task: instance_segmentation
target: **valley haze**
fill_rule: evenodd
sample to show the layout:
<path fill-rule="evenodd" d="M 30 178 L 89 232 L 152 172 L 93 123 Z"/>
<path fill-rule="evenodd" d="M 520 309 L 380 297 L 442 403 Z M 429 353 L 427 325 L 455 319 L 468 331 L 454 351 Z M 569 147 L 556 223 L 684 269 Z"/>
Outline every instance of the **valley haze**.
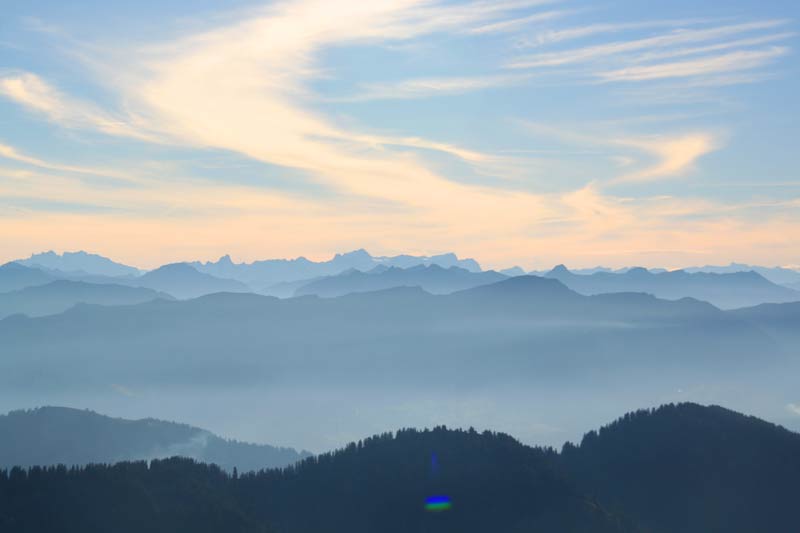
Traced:
<path fill-rule="evenodd" d="M 800 84 L 800 2 L 793 0 L 181 0 L 34 0 L 3 2 L 0 11 L 0 533 L 524 533 L 538 531 L 573 533 L 797 533 L 800 468 Z"/>

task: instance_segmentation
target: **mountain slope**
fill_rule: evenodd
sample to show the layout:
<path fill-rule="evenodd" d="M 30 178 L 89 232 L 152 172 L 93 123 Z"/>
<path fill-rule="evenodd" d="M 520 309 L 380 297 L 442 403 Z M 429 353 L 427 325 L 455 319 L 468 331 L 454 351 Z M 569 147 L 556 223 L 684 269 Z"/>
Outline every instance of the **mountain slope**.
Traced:
<path fill-rule="evenodd" d="M 8 292 L 38 285 L 43 285 L 52 281 L 56 278 L 50 274 L 39 269 L 25 266 L 15 262 L 11 262 L 0 266 L 0 293 Z"/>
<path fill-rule="evenodd" d="M 587 295 L 618 292 L 642 292 L 652 294 L 660 298 L 675 299 L 690 297 L 709 302 L 723 309 L 729 309 L 754 305 L 767 302 L 777 303 L 800 300 L 800 292 L 773 283 L 754 272 L 717 273 L 674 271 L 654 273 L 642 268 L 633 268 L 623 273 L 609 272 L 598 272 L 588 275 L 575 274 L 566 269 L 563 265 L 559 265 L 545 275 L 547 277 L 557 279 L 575 291 Z"/>
<path fill-rule="evenodd" d="M 105 284 L 96 284 L 63 280 L 57 280 L 47 284 L 29 287 L 6 293 L 0 293 L 0 318 L 17 313 L 33 317 L 60 313 L 79 303 L 103 305 L 130 305 L 150 301 L 158 298 L 171 299 L 169 295 L 144 288 Z"/>
<path fill-rule="evenodd" d="M 55 531 L 90 533 L 103 531 L 136 532 L 274 531 L 284 533 L 405 533 L 409 531 L 434 531 L 444 533 L 555 531 L 563 533 L 619 533 L 636 531 L 627 521 L 609 513 L 582 495 L 552 466 L 554 452 L 526 447 L 506 435 L 437 429 L 430 431 L 407 430 L 370 438 L 333 453 L 305 460 L 299 466 L 229 478 L 215 469 L 185 460 L 154 460 L 149 467 L 143 463 L 94 466 L 79 470 L 35 470 L 28 474 L 16 469 L 10 476 L 0 475 L 0 526 L 26 532 Z M 426 498 L 445 495 L 453 502 L 451 508 L 437 512 L 426 511 Z"/>
<path fill-rule="evenodd" d="M 205 430 L 182 424 L 151 419 L 129 420 L 104 416 L 90 411 L 59 407 L 43 407 L 25 411 L 13 411 L 0 417 L 0 469 L 16 466 L 53 465 L 61 464 L 78 465 L 161 458 L 179 455 L 218 465 L 230 471 L 235 467 L 242 471 L 281 467 L 291 464 L 307 456 L 307 452 L 300 453 L 292 449 L 225 440 Z"/>
<path fill-rule="evenodd" d="M 175 263 L 173 264 L 165 265 L 155 270 L 151 271 L 131 282 L 137 286 L 165 292 L 180 299 L 188 299 L 219 292 L 251 292 L 248 286 L 236 280 L 219 278 L 205 273 L 199 272 L 187 263 Z"/>
<path fill-rule="evenodd" d="M 766 422 L 715 406 L 705 407 L 694 404 L 665 405 L 655 410 L 632 413 L 601 429 L 586 435 L 578 447 L 565 446 L 562 459 L 566 468 L 587 492 L 597 495 L 599 501 L 611 509 L 624 509 L 627 515 L 653 533 L 725 531 L 729 533 L 763 531 L 790 533 L 796 530 L 800 515 L 796 502 L 796 485 L 800 475 L 800 435 Z"/>
<path fill-rule="evenodd" d="M 378 267 L 368 272 L 353 270 L 337 275 L 311 281 L 295 290 L 294 296 L 313 295 L 329 298 L 359 292 L 367 292 L 398 287 L 419 287 L 432 294 L 445 294 L 503 280 L 508 276 L 492 271 L 473 272 L 457 267 L 444 268 L 434 265 L 421 265 L 404 269 L 396 267 L 382 268 Z"/>
<path fill-rule="evenodd" d="M 600 429 L 586 434 L 579 446 L 567 444 L 559 455 L 554 449 L 529 447 L 502 433 L 436 428 L 429 430 L 406 429 L 361 440 L 336 451 L 308 458 L 290 467 L 230 476 L 217 469 L 182 458 L 72 469 L 60 468 L 0 471 L 0 529 L 30 533 L 59 531 L 89 533 L 104 531 L 139 532 L 272 531 L 282 533 L 404 533 L 409 531 L 522 533 L 542 531 L 608 533 L 704 533 L 708 531 L 794 533 L 797 528 L 796 482 L 800 473 L 800 434 L 720 407 L 691 404 L 672 405 L 631 413 Z M 432 508 L 426 504 L 432 496 L 445 503 Z"/>
<path fill-rule="evenodd" d="M 246 496 L 245 507 L 271 523 L 277 530 L 288 533 L 335 532 L 366 533 L 370 532 L 401 533 L 413 531 L 464 532 L 506 532 L 529 531 L 590 532 L 635 531 L 621 516 L 611 515 L 591 502 L 554 468 L 554 452 L 525 446 L 507 435 L 485 432 L 439 429 L 421 431 L 409 429 L 369 438 L 332 453 L 310 458 L 281 472 L 243 476 L 239 481 L 238 493 Z M 448 510 L 437 512 L 426 511 L 425 502 L 430 496 L 446 496 L 452 505 Z"/>

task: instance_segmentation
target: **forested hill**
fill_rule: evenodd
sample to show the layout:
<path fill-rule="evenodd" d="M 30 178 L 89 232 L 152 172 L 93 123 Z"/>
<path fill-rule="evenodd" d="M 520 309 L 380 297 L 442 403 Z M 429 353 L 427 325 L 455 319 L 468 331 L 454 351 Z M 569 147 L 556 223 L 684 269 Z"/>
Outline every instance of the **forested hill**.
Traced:
<path fill-rule="evenodd" d="M 777 425 L 716 406 L 707 407 L 687 403 L 631 413 L 596 432 L 587 433 L 578 447 L 566 445 L 561 456 L 570 476 L 578 481 L 587 493 L 594 494 L 611 509 L 624 509 L 626 514 L 653 533 L 755 532 L 788 533 L 800 530 L 800 507 L 797 502 L 800 473 L 800 435 Z"/>
<path fill-rule="evenodd" d="M 230 477 L 219 469 L 184 459 L 155 460 L 150 463 L 122 463 L 69 470 L 62 468 L 15 470 L 0 474 L 0 531 L 27 533 L 96 533 L 187 532 L 372 533 L 445 532 L 449 533 L 539 531 L 617 533 L 637 531 L 581 495 L 555 468 L 555 452 L 529 448 L 504 435 L 440 429 L 429 431 L 408 430 L 371 438 L 331 454 L 307 459 L 294 468 Z M 436 511 L 426 511 L 426 499 L 433 496 L 448 496 L 453 507 Z"/>
<path fill-rule="evenodd" d="M 588 433 L 579 446 L 567 445 L 562 452 L 525 446 L 507 435 L 469 430 L 405 430 L 373 437 L 328 454 L 309 458 L 289 468 L 236 475 L 183 458 L 82 468 L 16 469 L 0 473 L 0 531 L 29 532 L 188 532 L 367 533 L 576 532 L 655 532 L 795 533 L 799 521 L 795 487 L 800 475 L 800 435 L 771 424 L 717 407 L 683 404 L 630 414 L 597 432 Z"/>

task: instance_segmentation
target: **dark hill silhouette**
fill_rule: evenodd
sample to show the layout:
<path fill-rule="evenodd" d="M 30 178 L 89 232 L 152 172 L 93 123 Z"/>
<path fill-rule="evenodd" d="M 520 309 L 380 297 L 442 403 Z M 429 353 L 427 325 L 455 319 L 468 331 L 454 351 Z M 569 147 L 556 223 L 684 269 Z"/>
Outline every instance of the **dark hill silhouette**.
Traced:
<path fill-rule="evenodd" d="M 133 281 L 135 285 L 165 292 L 182 299 L 192 298 L 218 292 L 248 292 L 251 290 L 246 285 L 236 280 L 219 278 L 205 273 L 199 272 L 193 267 L 185 262 L 166 265 L 147 273 Z"/>
<path fill-rule="evenodd" d="M 555 451 L 527 447 L 505 434 L 439 428 L 423 431 L 408 429 L 369 438 L 332 453 L 310 458 L 284 471 L 242 476 L 237 486 L 245 507 L 273 525 L 276 530 L 291 533 L 334 532 L 366 533 L 370 532 L 401 533 L 412 531 L 462 532 L 505 532 L 528 531 L 590 532 L 635 531 L 621 516 L 610 514 L 582 494 L 555 467 Z M 445 494 L 451 502 L 451 510 L 439 513 L 426 512 L 424 505 L 427 497 Z"/>
<path fill-rule="evenodd" d="M 28 533 L 59 531 L 89 533 L 111 531 L 124 533 L 146 531 L 166 532 L 273 531 L 283 533 L 405 533 L 409 531 L 431 531 L 445 533 L 551 531 L 566 533 L 620 533 L 637 531 L 622 518 L 612 515 L 581 494 L 554 467 L 554 452 L 529 448 L 505 435 L 438 428 L 431 431 L 408 430 L 372 437 L 333 453 L 305 460 L 297 467 L 229 477 L 217 469 L 182 459 L 159 460 L 147 463 L 121 463 L 114 466 L 91 466 L 81 470 L 52 469 L 16 470 L 0 473 L 0 526 Z M 437 513 L 425 511 L 426 497 L 445 494 L 453 501 L 450 510 Z"/>
<path fill-rule="evenodd" d="M 59 407 L 44 407 L 30 410 L 14 411 L 0 417 L 0 468 L 10 468 L 14 466 L 79 465 L 183 456 L 218 465 L 230 471 L 235 467 L 242 471 L 281 467 L 294 463 L 310 454 L 292 449 L 225 440 L 208 431 L 187 425 L 151 419 L 129 420 L 104 416 L 91 411 Z"/>
<path fill-rule="evenodd" d="M 660 298 L 673 300 L 686 297 L 690 297 L 709 302 L 723 309 L 729 309 L 750 306 L 766 302 L 777 303 L 800 300 L 800 292 L 788 288 L 771 282 L 755 272 L 712 273 L 702 272 L 690 273 L 682 270 L 654 273 L 642 268 L 632 268 L 623 273 L 613 272 L 598 272 L 588 275 L 581 275 L 570 272 L 564 265 L 559 265 L 546 274 L 546 277 L 557 279 L 575 291 L 587 295 L 618 292 L 642 292 L 652 294 Z"/>
<path fill-rule="evenodd" d="M 694 404 L 679 404 L 631 413 L 598 431 L 586 435 L 579 446 L 565 445 L 562 458 L 568 471 L 580 482 L 581 486 L 611 510 L 625 510 L 626 514 L 652 533 L 702 533 L 710 531 L 741 532 L 765 531 L 784 533 L 796 531 L 800 518 L 796 500 L 797 481 L 800 477 L 800 435 L 764 421 L 715 406 L 707 407 Z"/>
<path fill-rule="evenodd" d="M 39 269 L 22 265 L 16 262 L 10 262 L 0 266 L 0 293 L 8 292 L 38 285 L 43 285 L 52 281 L 56 278 L 50 274 Z"/>
<path fill-rule="evenodd" d="M 309 458 L 283 469 L 229 475 L 221 470 L 182 458 L 72 469 L 60 468 L 0 471 L 0 529 L 32 533 L 56 531 L 90 533 L 105 531 L 207 532 L 222 531 L 300 533 L 404 533 L 410 531 L 481 533 L 488 531 L 506 533 L 541 531 L 609 533 L 704 533 L 708 531 L 794 533 L 797 528 L 796 482 L 800 473 L 800 435 L 758 419 L 714 406 L 679 404 L 631 413 L 583 438 L 579 446 L 566 444 L 560 454 L 552 449 L 525 446 L 506 434 L 437 428 L 430 430 L 405 429 L 364 439 L 336 451 Z M 425 503 L 430 496 L 440 496 L 450 503 L 449 510 L 426 512 Z"/>
<path fill-rule="evenodd" d="M 47 284 L 29 287 L 15 291 L 0 294 L 0 319 L 12 314 L 19 313 L 34 317 L 60 313 L 79 303 L 106 305 L 128 305 L 142 303 L 159 298 L 166 299 L 173 299 L 170 295 L 144 288 L 107 284 L 96 284 L 63 280 L 57 280 Z"/>
<path fill-rule="evenodd" d="M 493 271 L 473 272 L 457 267 L 444 268 L 432 263 L 432 265 L 420 265 L 403 269 L 396 267 L 383 268 L 379 267 L 367 272 L 351 270 L 338 275 L 311 281 L 297 288 L 294 293 L 295 296 L 308 295 L 317 295 L 323 297 L 334 297 L 357 292 L 366 292 L 404 286 L 412 287 L 417 286 L 432 294 L 445 294 L 477 286 L 494 283 L 508 277 Z"/>

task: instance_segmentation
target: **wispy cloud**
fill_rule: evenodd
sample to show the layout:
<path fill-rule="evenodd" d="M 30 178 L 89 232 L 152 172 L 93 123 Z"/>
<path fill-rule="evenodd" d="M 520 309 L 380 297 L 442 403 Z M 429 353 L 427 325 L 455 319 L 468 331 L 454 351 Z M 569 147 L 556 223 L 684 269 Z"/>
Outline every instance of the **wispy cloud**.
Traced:
<path fill-rule="evenodd" d="M 666 19 L 621 23 L 596 23 L 587 25 L 540 31 L 531 37 L 522 37 L 517 40 L 517 47 L 522 48 L 532 48 L 599 35 L 613 33 L 620 33 L 633 30 L 639 30 L 657 28 L 683 28 L 711 22 L 707 19 L 682 19 L 676 20 Z"/>
<path fill-rule="evenodd" d="M 719 148 L 720 144 L 718 139 L 708 133 L 692 133 L 673 137 L 661 137 L 617 140 L 613 142 L 622 146 L 628 146 L 644 152 L 656 158 L 656 163 L 634 172 L 620 176 L 614 179 L 611 183 L 638 182 L 680 176 L 690 170 L 699 158 Z"/>
<path fill-rule="evenodd" d="M 560 66 L 616 57 L 620 55 L 643 50 L 664 48 L 691 43 L 695 43 L 723 38 L 747 32 L 770 29 L 786 24 L 785 20 L 769 20 L 708 28 L 685 30 L 679 30 L 648 38 L 619 41 L 555 52 L 545 52 L 519 57 L 507 63 L 507 68 L 524 69 Z"/>
<path fill-rule="evenodd" d="M 604 147 L 605 151 L 597 154 L 616 162 L 618 168 L 637 168 L 608 180 L 608 184 L 643 182 L 678 177 L 684 175 L 692 169 L 699 158 L 722 147 L 722 135 L 706 131 L 653 135 L 640 134 L 636 135 L 622 134 L 616 130 L 598 130 L 596 125 L 586 124 L 582 131 L 532 122 L 521 122 L 522 127 L 536 136 L 555 138 L 569 144 L 584 147 Z M 644 153 L 647 160 L 643 163 L 640 157 L 633 157 Z"/>
<path fill-rule="evenodd" d="M 516 31 L 524 27 L 541 22 L 554 20 L 575 13 L 575 10 L 552 10 L 532 14 L 522 17 L 503 20 L 471 28 L 466 32 L 473 34 L 484 34 L 508 32 Z"/>
<path fill-rule="evenodd" d="M 43 160 L 26 154 L 7 144 L 0 143 L 0 158 L 4 158 L 44 169 L 72 173 L 118 179 L 127 182 L 134 182 L 139 181 L 128 174 L 115 169 L 106 169 L 91 167 L 62 164 Z"/>
<path fill-rule="evenodd" d="M 93 104 L 65 96 L 34 73 L 22 73 L 0 77 L 0 94 L 64 126 L 74 128 L 92 128 L 107 134 L 150 140 L 152 137 L 134 124 L 135 120 L 131 117 L 121 118 L 102 110 Z"/>
<path fill-rule="evenodd" d="M 353 102 L 377 100 L 426 98 L 430 97 L 460 94 L 481 90 L 518 85 L 530 79 L 531 75 L 491 75 L 468 77 L 430 78 L 424 78 L 404 80 L 392 83 L 371 83 L 362 85 L 361 90 L 354 95 L 330 98 L 325 100 L 337 102 Z"/>
<path fill-rule="evenodd" d="M 0 94 L 63 127 L 229 154 L 277 166 L 272 172 L 281 179 L 303 179 L 322 184 L 327 196 L 290 194 L 279 190 L 181 178 L 176 170 L 124 193 L 90 186 L 76 174 L 100 170 L 44 160 L 3 144 L 0 155 L 27 169 L 7 180 L 0 171 L 0 198 L 57 200 L 114 207 L 101 225 L 91 213 L 16 212 L 12 224 L 0 224 L 0 252 L 47 245 L 59 237 L 67 247 L 94 247 L 134 262 L 145 256 L 156 262 L 217 255 L 222 248 L 250 260 L 263 255 L 264 243 L 286 255 L 324 255 L 333 248 L 370 246 L 376 251 L 437 252 L 457 245 L 459 252 L 489 259 L 490 265 L 517 262 L 541 250 L 557 250 L 563 260 L 578 263 L 585 257 L 611 262 L 676 262 L 675 250 L 732 258 L 745 252 L 754 260 L 780 249 L 786 258 L 792 257 L 788 239 L 799 238 L 797 214 L 783 206 L 765 206 L 759 216 L 735 218 L 730 213 L 739 207 L 687 197 L 622 197 L 612 184 L 665 179 L 688 174 L 710 153 L 723 147 L 721 135 L 704 127 L 663 126 L 663 121 L 648 122 L 646 134 L 605 126 L 589 133 L 560 132 L 561 138 L 610 168 L 611 177 L 597 177 L 591 168 L 571 182 L 550 187 L 505 188 L 488 179 L 473 182 L 430 161 L 426 152 L 433 150 L 458 159 L 456 166 L 477 173 L 501 169 L 504 178 L 515 173 L 511 165 L 528 168 L 548 149 L 526 141 L 507 147 L 529 149 L 531 160 L 520 161 L 409 128 L 401 133 L 364 115 L 344 117 L 319 104 L 331 100 L 314 93 L 315 81 L 333 69 L 325 51 L 353 46 L 411 46 L 437 33 L 482 41 L 498 35 L 507 45 L 509 34 L 559 20 L 567 11 L 530 11 L 549 2 L 509 0 L 462 3 L 414 0 L 341 1 L 293 0 L 249 11 L 247 15 L 215 19 L 200 32 L 118 51 L 125 61 L 93 57 L 95 80 L 122 104 L 106 108 L 83 97 L 70 96 L 38 75 L 23 72 L 0 76 Z M 471 65 L 470 73 L 402 72 L 406 80 L 363 82 L 349 101 L 422 98 L 524 84 L 546 72 L 574 69 L 584 81 L 678 80 L 688 84 L 735 83 L 766 73 L 756 70 L 788 52 L 785 48 L 762 48 L 789 35 L 769 33 L 785 21 L 766 21 L 720 26 L 718 21 L 656 21 L 619 24 L 595 24 L 540 33 L 533 38 L 544 51 L 490 64 Z M 544 47 L 585 37 L 652 28 L 673 28 L 661 35 L 553 51 Z M 563 152 L 547 155 L 570 164 Z M 502 53 L 521 54 L 520 49 L 506 47 Z"/>
<path fill-rule="evenodd" d="M 597 73 L 597 76 L 604 81 L 630 82 L 672 78 L 680 78 L 711 75 L 752 69 L 762 66 L 787 53 L 789 48 L 777 46 L 762 50 L 736 52 L 720 55 L 710 56 L 692 60 L 676 62 L 667 62 L 644 66 L 630 67 Z"/>

